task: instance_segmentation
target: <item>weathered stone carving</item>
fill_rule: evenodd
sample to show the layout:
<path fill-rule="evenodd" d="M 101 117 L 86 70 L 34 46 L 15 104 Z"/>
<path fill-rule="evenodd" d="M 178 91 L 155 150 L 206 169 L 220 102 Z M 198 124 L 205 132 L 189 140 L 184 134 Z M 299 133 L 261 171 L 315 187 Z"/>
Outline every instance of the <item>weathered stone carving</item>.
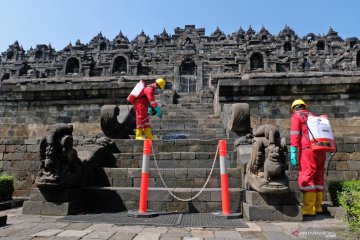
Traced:
<path fill-rule="evenodd" d="M 121 106 L 113 105 L 104 105 L 101 109 L 101 128 L 105 135 L 110 138 L 117 139 L 129 139 L 129 135 L 134 135 L 133 129 L 137 128 L 136 127 L 136 121 L 135 112 L 132 105 L 119 105 Z"/>
<path fill-rule="evenodd" d="M 248 164 L 246 170 L 245 183 L 246 181 L 246 188 L 255 190 L 261 193 L 283 193 L 289 191 L 289 181 L 285 174 L 286 167 L 287 151 L 286 141 L 285 138 L 280 138 L 280 134 L 278 128 L 272 125 L 264 124 L 259 127 L 255 132 L 254 130 L 253 148 L 251 160 Z"/>
<path fill-rule="evenodd" d="M 245 103 L 235 103 L 237 104 L 232 104 L 231 109 L 231 115 L 227 125 L 227 131 L 232 131 L 238 134 L 239 135 L 243 135 L 251 132 L 250 121 L 250 111 L 249 104 Z"/>
<path fill-rule="evenodd" d="M 35 181 L 39 188 L 64 188 L 75 187 L 79 185 L 81 180 L 82 174 L 81 162 L 77 155 L 76 151 L 73 147 L 73 140 L 72 133 L 73 129 L 71 125 L 61 124 L 57 124 L 50 130 L 48 135 L 41 140 L 40 145 L 40 156 L 41 162 L 40 171 Z"/>
<path fill-rule="evenodd" d="M 98 183 L 102 183 L 106 185 L 103 175 L 102 167 L 115 167 L 115 160 L 112 153 L 120 152 L 114 143 L 108 137 L 99 137 L 87 138 L 78 143 L 77 150 L 73 146 L 73 135 L 72 137 L 73 128 L 71 125 L 63 124 L 55 124 L 49 131 L 48 135 L 41 140 L 40 145 L 40 157 L 41 161 L 40 170 L 36 178 L 35 182 L 40 189 L 51 190 L 61 188 L 63 189 L 86 186 L 92 186 Z"/>

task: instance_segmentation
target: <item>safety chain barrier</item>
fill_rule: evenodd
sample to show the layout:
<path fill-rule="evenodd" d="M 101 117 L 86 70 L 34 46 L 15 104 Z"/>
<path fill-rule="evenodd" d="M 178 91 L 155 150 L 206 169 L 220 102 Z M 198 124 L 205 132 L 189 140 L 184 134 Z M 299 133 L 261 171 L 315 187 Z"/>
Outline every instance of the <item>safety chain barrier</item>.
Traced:
<path fill-rule="evenodd" d="M 157 161 L 155 155 L 154 150 L 152 145 L 151 144 L 152 154 L 154 158 L 156 168 L 160 178 L 164 186 L 171 196 L 173 196 L 176 200 L 184 202 L 188 202 L 193 200 L 195 199 L 203 192 L 207 185 L 213 172 L 217 157 L 218 153 L 219 147 L 217 144 L 216 152 L 211 169 L 211 170 L 207 179 L 204 185 L 201 189 L 196 195 L 192 197 L 187 199 L 183 199 L 178 197 L 173 193 L 171 192 L 169 188 L 166 184 L 159 169 Z"/>

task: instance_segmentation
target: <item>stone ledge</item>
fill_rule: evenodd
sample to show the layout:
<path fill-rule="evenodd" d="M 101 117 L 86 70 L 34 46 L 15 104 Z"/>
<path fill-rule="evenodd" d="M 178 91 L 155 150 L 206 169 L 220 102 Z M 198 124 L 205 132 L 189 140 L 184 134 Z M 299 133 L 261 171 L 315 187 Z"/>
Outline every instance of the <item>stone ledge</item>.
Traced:
<path fill-rule="evenodd" d="M 251 221 L 253 220 L 272 221 L 302 221 L 303 217 L 301 213 L 300 206 L 273 206 L 275 205 L 261 206 L 259 205 L 253 206 L 249 204 L 245 203 L 243 203 L 243 213 L 246 218 Z"/>
<path fill-rule="evenodd" d="M 5 201 L 0 202 L 0 211 L 1 211 L 13 208 L 17 208 L 22 206 L 24 201 L 28 199 L 24 199 L 18 198 L 20 199 L 16 199 Z"/>

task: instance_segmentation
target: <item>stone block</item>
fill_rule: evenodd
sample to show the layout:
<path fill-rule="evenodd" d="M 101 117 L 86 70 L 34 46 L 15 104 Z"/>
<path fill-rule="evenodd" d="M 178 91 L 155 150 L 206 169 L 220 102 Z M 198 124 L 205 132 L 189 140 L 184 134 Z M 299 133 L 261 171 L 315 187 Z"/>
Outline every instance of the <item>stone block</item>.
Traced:
<path fill-rule="evenodd" d="M 349 170 L 360 170 L 360 158 L 359 160 L 353 161 L 347 161 L 347 166 Z M 337 169 L 340 170 L 347 170 L 347 168 L 345 169 Z"/>
<path fill-rule="evenodd" d="M 192 168 L 188 169 L 188 177 L 191 178 L 205 178 L 206 176 L 206 169 L 195 168 Z"/>
<path fill-rule="evenodd" d="M 283 212 L 283 207 L 281 206 L 266 206 L 252 205 L 245 203 L 243 203 L 243 210 L 244 218 L 245 216 L 248 220 L 252 220 L 273 221 L 278 221 L 278 220 L 282 221 L 283 219 L 283 215 L 282 210 Z"/>
<path fill-rule="evenodd" d="M 187 202 L 167 202 L 167 206 L 166 211 L 169 212 L 189 212 L 189 203 Z"/>
<path fill-rule="evenodd" d="M 211 193 L 208 191 L 203 191 L 197 198 L 192 201 L 201 202 L 207 202 L 211 201 Z M 197 190 L 193 189 L 191 192 L 191 197 L 195 197 L 198 193 L 199 194 L 200 189 L 198 188 Z"/>
<path fill-rule="evenodd" d="M 211 201 L 214 202 L 221 202 L 221 193 L 220 189 L 209 189 L 209 190 L 211 193 Z"/>
<path fill-rule="evenodd" d="M 113 177 L 121 178 L 125 178 L 127 177 L 128 169 L 114 168 L 110 168 L 110 176 Z"/>
<path fill-rule="evenodd" d="M 154 211 L 161 212 L 165 210 L 163 209 L 167 209 L 167 206 L 168 202 L 166 201 L 148 201 L 147 209 L 152 210 L 156 210 Z"/>
<path fill-rule="evenodd" d="M 286 221 L 301 221 L 303 220 L 303 216 L 301 212 L 301 207 L 297 205 L 289 206 L 285 205 L 284 207 L 283 205 L 283 220 Z"/>
<path fill-rule="evenodd" d="M 112 178 L 112 181 L 111 186 L 120 187 L 133 187 L 133 183 L 132 178 L 119 178 L 115 177 L 117 178 Z M 150 182 L 149 180 L 149 184 L 150 186 Z"/>
<path fill-rule="evenodd" d="M 176 180 L 173 178 L 163 178 L 164 181 L 167 187 L 171 188 L 175 188 L 176 186 Z M 166 186 L 163 183 L 160 178 L 156 178 L 155 181 L 155 186 L 153 187 L 160 187 L 162 188 Z"/>
<path fill-rule="evenodd" d="M 183 188 L 190 188 L 194 187 L 194 184 L 193 179 L 188 178 L 186 179 L 176 179 L 176 187 Z"/>
<path fill-rule="evenodd" d="M 141 175 L 141 169 L 137 168 L 128 168 L 127 172 L 127 176 L 130 177 L 140 177 Z"/>
<path fill-rule="evenodd" d="M 7 215 L 0 215 L 0 227 L 3 226 L 5 226 L 7 223 Z"/>
<path fill-rule="evenodd" d="M 185 178 L 187 177 L 187 173 L 188 173 L 187 169 L 182 169 L 176 168 L 175 171 L 175 178 Z"/>
<path fill-rule="evenodd" d="M 351 153 L 350 156 L 350 160 L 359 161 L 360 161 L 360 152 L 353 152 L 355 153 Z"/>
<path fill-rule="evenodd" d="M 181 155 L 181 159 L 184 160 L 188 160 L 195 159 L 195 152 L 182 152 Z"/>
<path fill-rule="evenodd" d="M 268 198 L 267 200 L 268 195 L 266 194 L 261 194 L 255 191 L 251 191 L 247 190 L 245 192 L 245 202 L 250 205 L 261 205 L 266 206 L 267 204 Z"/>
<path fill-rule="evenodd" d="M 298 205 L 298 201 L 297 200 L 294 192 L 288 192 L 290 193 L 278 194 L 267 194 L 267 204 L 270 205 L 287 205 L 291 206 Z"/>
<path fill-rule="evenodd" d="M 83 202 L 82 201 L 78 201 L 62 203 L 49 202 L 37 201 L 27 201 L 25 202 L 24 203 L 22 212 L 23 214 L 38 215 L 45 215 L 60 216 L 64 216 L 78 213 L 82 211 L 84 206 Z"/>
<path fill-rule="evenodd" d="M 42 208 L 41 215 L 56 216 L 63 216 L 76 214 L 84 210 L 84 205 L 83 201 L 75 201 L 73 202 L 58 203 L 52 202 L 44 202 Z"/>
<path fill-rule="evenodd" d="M 160 170 L 161 173 L 163 178 L 174 178 L 175 176 L 175 171 L 177 170 L 173 169 L 164 169 Z M 155 169 L 154 174 L 155 172 L 157 176 L 158 174 L 158 173 Z"/>
<path fill-rule="evenodd" d="M 61 191 L 55 190 L 54 191 L 48 190 L 41 190 L 38 188 L 32 188 L 31 191 L 29 199 L 30 201 L 34 201 L 61 202 L 69 202 L 78 201 L 82 200 L 83 196 L 82 197 L 83 191 L 81 188 L 67 189 Z"/>
<path fill-rule="evenodd" d="M 141 189 L 137 188 L 132 190 L 126 189 L 120 189 L 116 190 L 116 195 L 117 193 L 118 198 L 122 199 L 123 201 L 127 201 L 131 200 L 132 201 L 139 200 L 140 194 L 140 190 Z"/>
<path fill-rule="evenodd" d="M 332 160 L 335 161 L 346 161 L 350 159 L 350 154 L 348 153 L 341 152 L 337 152 L 334 156 Z"/>

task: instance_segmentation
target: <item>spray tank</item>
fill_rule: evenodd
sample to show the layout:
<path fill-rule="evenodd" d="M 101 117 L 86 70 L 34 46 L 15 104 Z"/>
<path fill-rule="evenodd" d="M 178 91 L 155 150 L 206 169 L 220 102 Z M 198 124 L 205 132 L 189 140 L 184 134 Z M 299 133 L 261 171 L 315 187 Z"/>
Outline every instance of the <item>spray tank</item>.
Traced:
<path fill-rule="evenodd" d="M 330 152 L 334 152 L 336 151 L 336 147 L 330 123 L 327 115 L 313 116 L 309 115 L 307 121 L 307 126 L 309 130 L 310 134 L 310 138 L 312 149 L 315 151 Z"/>
<path fill-rule="evenodd" d="M 144 80 L 140 80 L 135 86 L 134 88 L 129 95 L 127 99 L 130 103 L 134 104 L 135 100 L 139 95 L 145 87 L 146 85 Z"/>

